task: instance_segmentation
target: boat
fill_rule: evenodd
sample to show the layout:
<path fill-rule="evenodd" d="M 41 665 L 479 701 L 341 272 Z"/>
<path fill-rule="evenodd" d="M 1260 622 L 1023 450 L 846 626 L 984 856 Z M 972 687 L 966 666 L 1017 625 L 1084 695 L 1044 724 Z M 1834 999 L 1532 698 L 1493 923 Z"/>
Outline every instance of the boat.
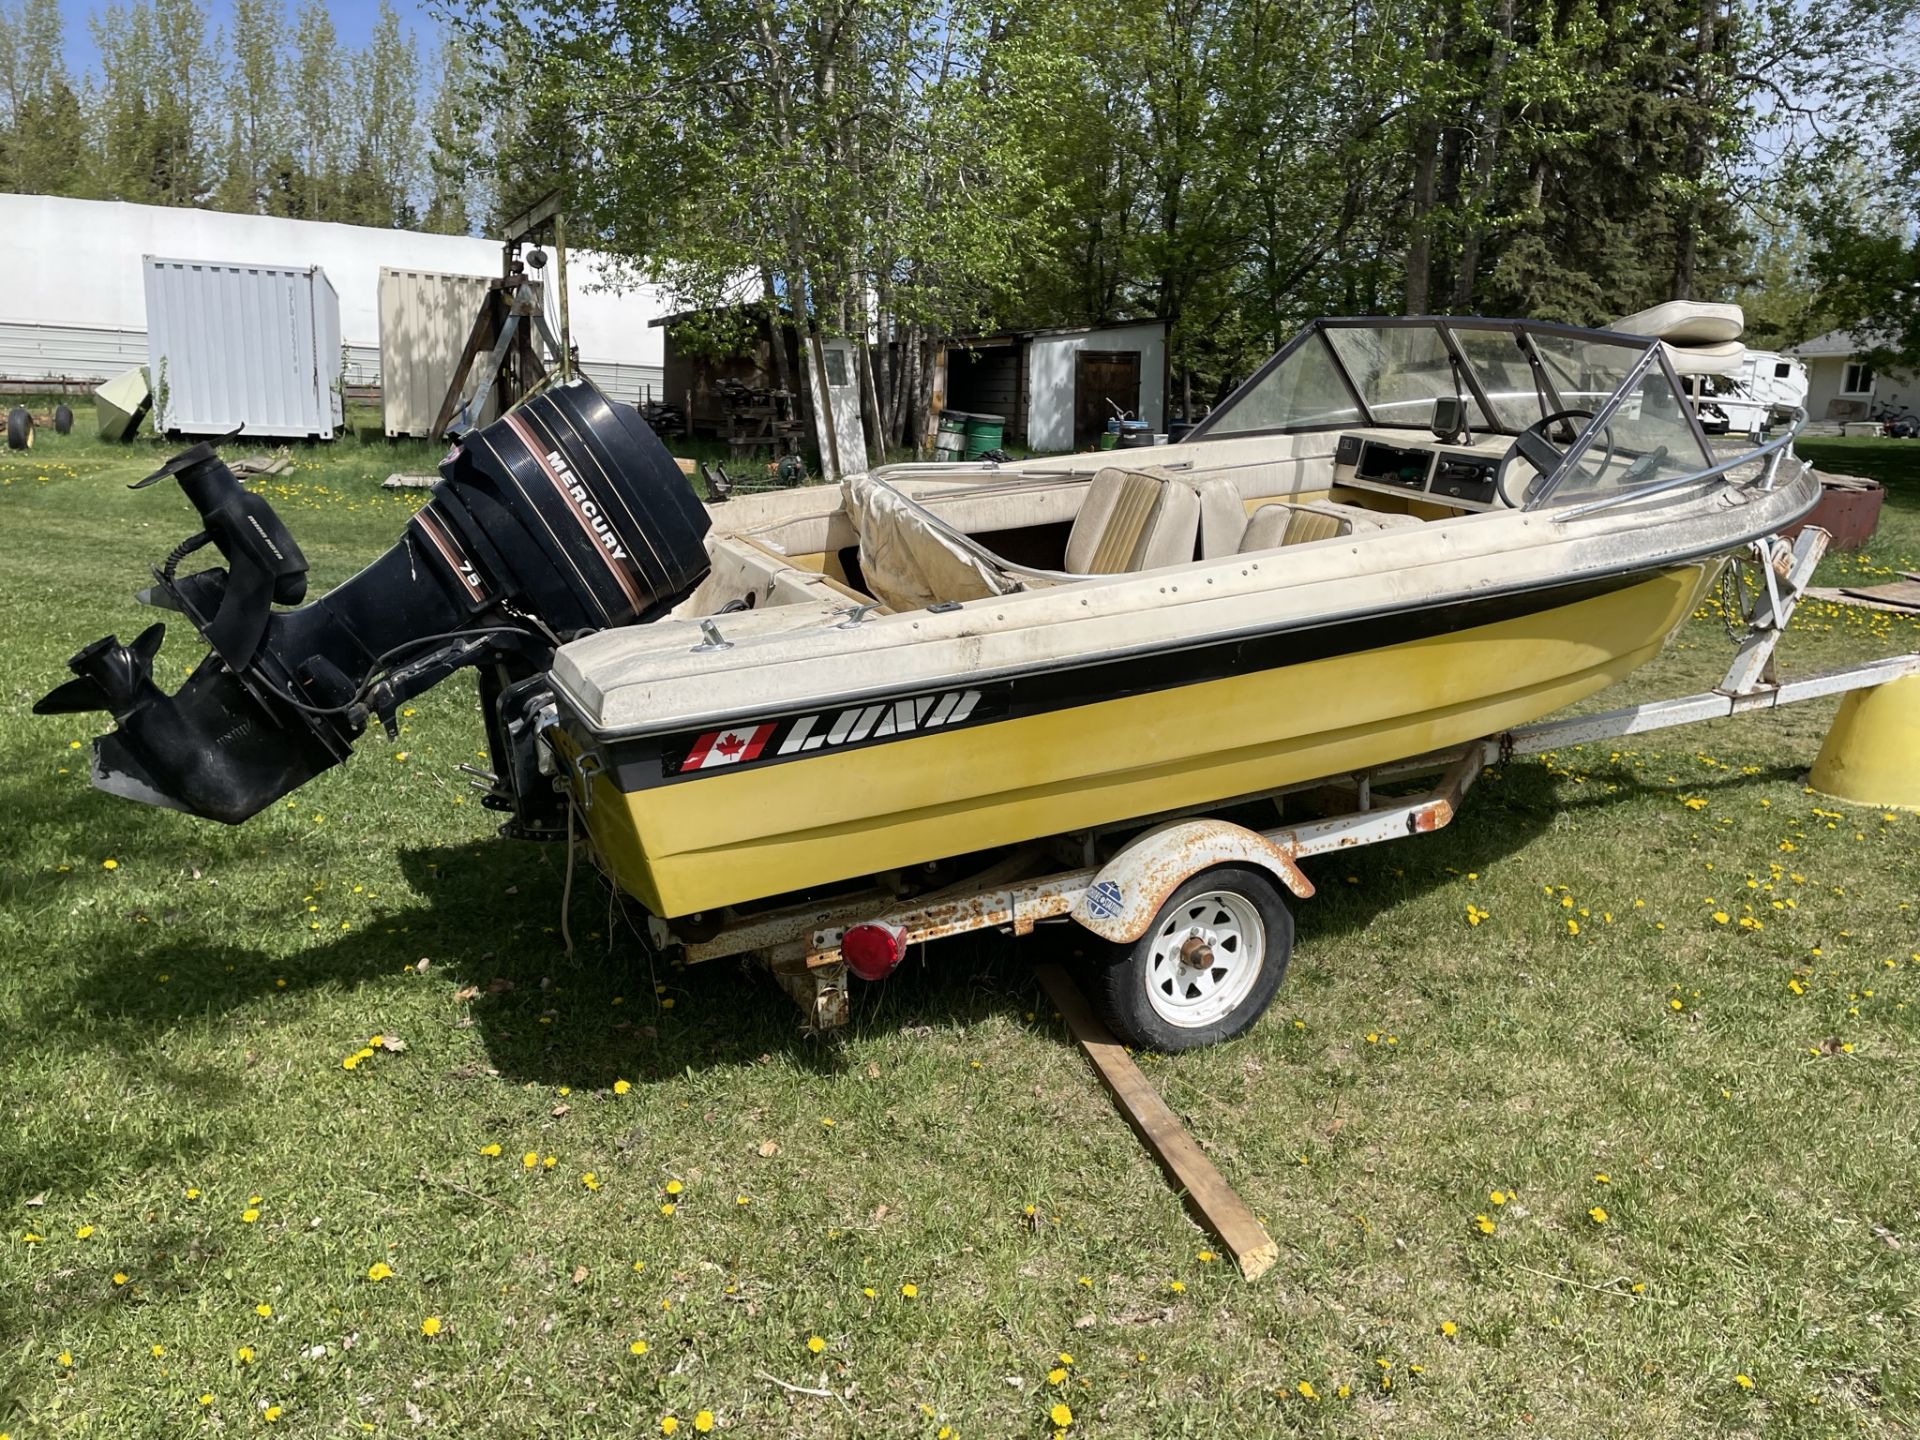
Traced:
<path fill-rule="evenodd" d="M 707 579 L 670 617 L 643 629 L 606 630 L 560 649 L 551 670 L 555 734 L 600 863 L 655 915 L 678 918 L 1031 839 L 1244 796 L 1438 749 L 1535 719 L 1614 683 L 1654 656 L 1708 593 L 1728 556 L 1805 515 L 1819 491 L 1807 469 L 1712 453 L 1660 342 L 1526 321 L 1325 319 L 1308 326 L 1178 445 L 999 465 L 892 466 L 822 489 L 748 498 L 715 508 Z"/>
<path fill-rule="evenodd" d="M 1437 752 L 1523 725 L 1605 689 L 1651 659 L 1708 595 L 1730 558 L 1806 516 L 1821 490 L 1784 435 L 1732 455 L 1715 455 L 1660 338 L 1523 320 L 1324 318 L 1308 325 L 1176 444 L 1020 461 L 908 464 L 703 506 L 640 416 L 579 380 L 553 386 L 462 440 L 401 541 L 354 579 L 304 606 L 305 562 L 284 524 L 203 444 L 166 466 L 207 527 L 167 557 L 147 598 L 188 618 L 212 651 L 171 698 L 151 681 L 161 626 L 125 646 L 111 635 L 82 651 L 40 711 L 109 710 L 119 728 L 95 741 L 94 783 L 118 794 L 236 824 L 346 756 L 361 732 L 460 667 L 477 669 L 493 764 L 486 798 L 512 835 L 576 843 L 655 917 L 660 937 L 691 942 L 754 913 L 864 885 L 920 893 L 1026 842 L 1107 834 Z M 1227 908 L 1168 935 L 1189 967 L 1276 912 Z M 186 556 L 210 544 L 226 565 L 180 575 Z"/>

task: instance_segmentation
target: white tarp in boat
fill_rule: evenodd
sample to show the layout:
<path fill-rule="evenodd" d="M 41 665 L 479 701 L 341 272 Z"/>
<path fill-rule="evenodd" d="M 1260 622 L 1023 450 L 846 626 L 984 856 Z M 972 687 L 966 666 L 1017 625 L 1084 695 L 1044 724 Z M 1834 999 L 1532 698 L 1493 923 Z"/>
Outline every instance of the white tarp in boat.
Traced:
<path fill-rule="evenodd" d="M 1012 593 L 1018 584 L 954 538 L 940 532 L 908 498 L 865 473 L 848 476 L 843 485 L 846 507 L 860 533 L 860 561 L 866 591 L 894 611 L 918 609 L 944 601 L 962 601 Z"/>

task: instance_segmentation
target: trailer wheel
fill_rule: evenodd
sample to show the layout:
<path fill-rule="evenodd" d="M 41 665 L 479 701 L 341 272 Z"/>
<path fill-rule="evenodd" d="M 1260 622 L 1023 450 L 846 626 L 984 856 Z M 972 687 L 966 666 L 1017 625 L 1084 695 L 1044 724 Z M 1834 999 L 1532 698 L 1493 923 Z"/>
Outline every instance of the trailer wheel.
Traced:
<path fill-rule="evenodd" d="M 71 432 L 73 424 L 73 410 L 63 402 L 57 406 L 53 415 L 53 422 L 56 433 L 63 436 L 67 435 Z"/>
<path fill-rule="evenodd" d="M 1163 1051 L 1189 1050 L 1231 1038 L 1245 1032 L 1266 1010 L 1284 977 L 1293 944 L 1293 918 L 1272 878 L 1260 871 L 1242 866 L 1221 866 L 1194 876 L 1175 891 L 1137 942 L 1116 948 L 1115 957 L 1092 976 L 1091 990 L 1096 1004 L 1116 1035 L 1132 1045 Z"/>
<path fill-rule="evenodd" d="M 10 450 L 21 451 L 31 448 L 34 434 L 34 426 L 31 414 L 24 406 L 15 406 L 9 411 L 7 419 L 7 445 Z"/>

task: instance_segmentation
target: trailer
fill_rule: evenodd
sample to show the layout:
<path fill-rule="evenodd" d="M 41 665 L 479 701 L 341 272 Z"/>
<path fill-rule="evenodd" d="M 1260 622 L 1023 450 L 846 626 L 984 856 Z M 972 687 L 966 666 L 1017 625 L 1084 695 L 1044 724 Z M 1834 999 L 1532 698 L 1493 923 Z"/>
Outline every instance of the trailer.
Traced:
<path fill-rule="evenodd" d="M 1046 922 L 1070 922 L 1118 949 L 1117 961 L 1094 977 L 1105 1019 L 1128 1042 L 1168 1050 L 1195 1048 L 1247 1028 L 1263 1011 L 1283 977 L 1294 934 L 1289 902 L 1314 895 L 1300 860 L 1444 828 L 1484 771 L 1511 758 L 1879 688 L 1920 675 L 1920 652 L 1785 681 L 1774 672 L 1775 648 L 1830 538 L 1825 530 L 1808 526 L 1790 543 L 1778 537 L 1755 542 L 1738 561 L 1754 596 L 1735 655 L 1721 683 L 1709 691 L 1534 724 L 1372 770 L 1251 794 L 1201 812 L 1174 812 L 1023 844 L 987 857 L 965 877 L 930 884 L 925 876 L 887 875 L 846 893 L 772 901 L 763 907 L 688 922 L 649 918 L 650 938 L 659 947 L 679 946 L 689 963 L 740 956 L 763 962 L 818 1032 L 845 1025 L 850 1015 L 849 978 L 880 980 L 900 964 L 913 946 L 988 928 L 1024 937 Z M 1264 809 L 1280 823 L 1250 823 L 1249 812 Z M 1289 820 L 1296 807 L 1316 813 Z"/>

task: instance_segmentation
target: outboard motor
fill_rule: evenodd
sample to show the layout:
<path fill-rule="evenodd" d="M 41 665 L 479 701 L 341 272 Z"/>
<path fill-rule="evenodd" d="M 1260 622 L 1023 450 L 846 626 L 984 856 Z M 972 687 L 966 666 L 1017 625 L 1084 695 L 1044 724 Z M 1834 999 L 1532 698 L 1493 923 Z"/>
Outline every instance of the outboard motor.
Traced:
<path fill-rule="evenodd" d="M 39 700 L 36 714 L 108 711 L 119 728 L 94 741 L 93 782 L 112 794 L 237 824 L 346 757 L 371 716 L 397 737 L 397 707 L 462 666 L 477 666 L 497 779 L 487 804 L 514 812 L 507 831 L 534 837 L 565 834 L 563 802 L 539 775 L 533 733 L 548 698 L 542 683 L 555 648 L 583 633 L 655 619 L 692 590 L 707 573 L 707 513 L 661 442 L 631 408 L 614 406 L 584 379 L 551 388 L 463 438 L 440 466 L 442 477 L 397 544 L 353 578 L 304 607 L 307 561 L 266 498 L 246 490 L 208 444 L 195 445 L 133 488 L 172 476 L 197 509 L 205 527 L 173 549 L 140 599 L 185 615 L 212 648 L 173 697 L 151 678 L 165 624 L 154 624 L 128 646 L 108 635 L 70 660 L 75 677 Z M 181 562 L 210 544 L 226 565 L 179 576 Z"/>

